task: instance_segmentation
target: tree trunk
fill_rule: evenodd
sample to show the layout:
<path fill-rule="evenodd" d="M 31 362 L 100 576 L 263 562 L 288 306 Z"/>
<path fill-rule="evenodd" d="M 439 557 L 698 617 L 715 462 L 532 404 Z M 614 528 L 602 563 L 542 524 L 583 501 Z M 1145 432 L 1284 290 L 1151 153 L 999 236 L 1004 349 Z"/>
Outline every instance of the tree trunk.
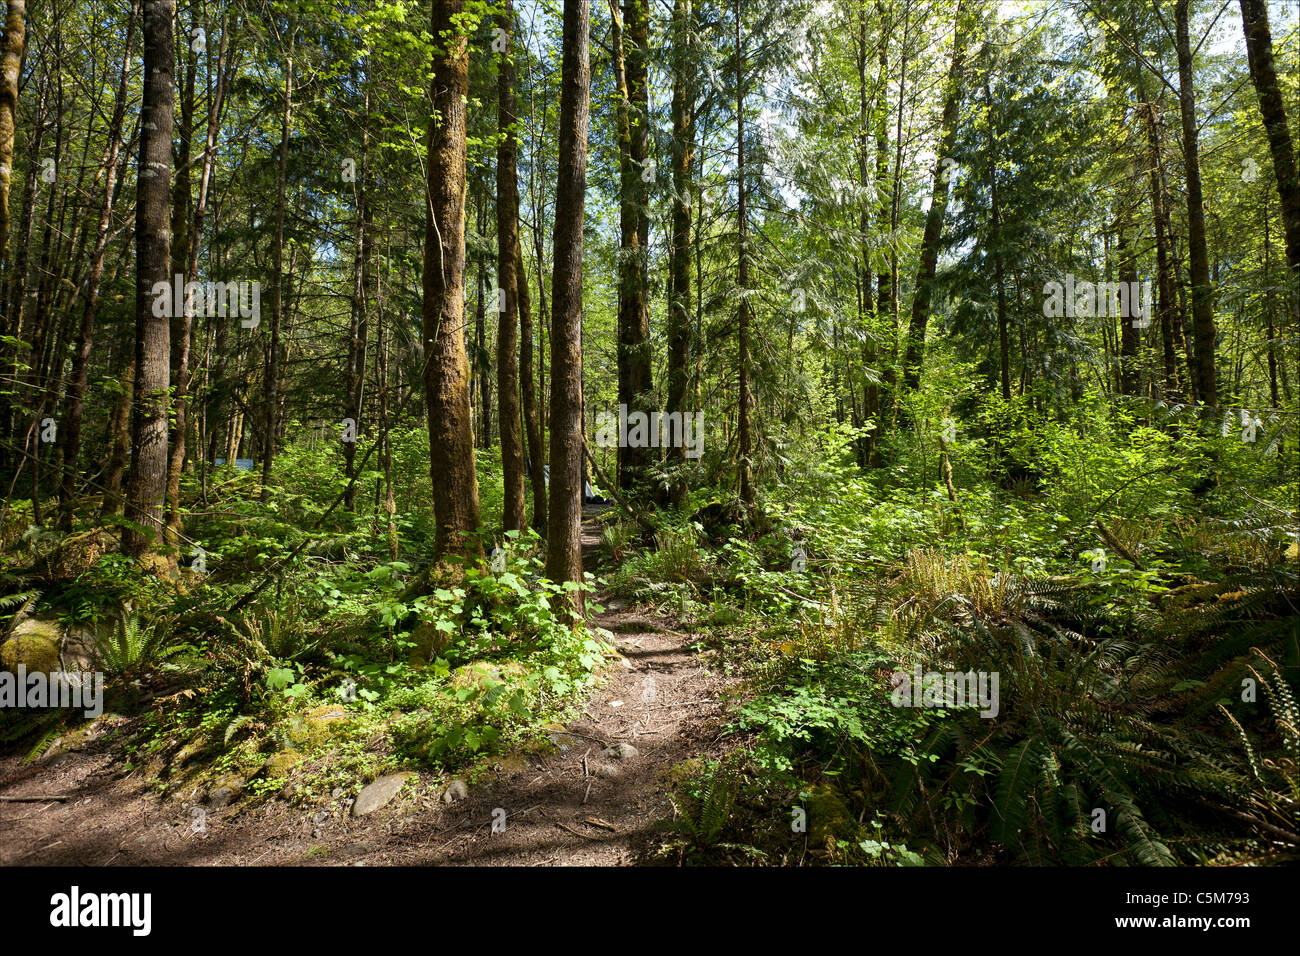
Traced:
<path fill-rule="evenodd" d="M 0 49 L 0 274 L 7 272 L 7 248 L 9 228 L 9 200 L 16 125 L 16 114 L 19 89 L 19 73 L 25 45 L 25 0 L 8 0 L 4 30 L 3 45 Z"/>
<path fill-rule="evenodd" d="M 424 379 L 431 451 L 430 468 L 436 529 L 434 559 L 453 553 L 475 561 L 483 555 L 477 536 L 480 514 L 469 393 L 469 365 L 464 343 L 465 330 L 466 100 L 468 93 L 468 46 L 459 21 L 465 0 L 433 0 L 431 21 L 435 45 L 431 97 L 434 114 L 428 141 L 428 177 L 423 280 L 423 334 L 426 363 Z"/>
<path fill-rule="evenodd" d="M 131 469 L 127 489 L 125 518 L 138 527 L 127 527 L 123 538 L 124 552 L 139 558 L 148 551 L 161 526 L 167 457 L 170 336 L 170 318 L 155 308 L 154 284 L 167 284 L 170 259 L 169 210 L 174 97 L 173 0 L 143 0 L 144 77 L 136 207 L 136 307 L 135 380 L 132 423 Z"/>
<path fill-rule="evenodd" d="M 904 385 L 914 390 L 919 384 L 932 296 L 932 288 L 936 272 L 944 216 L 949 195 L 949 175 L 942 161 L 952 154 L 962 93 L 962 71 L 966 36 L 962 24 L 964 0 L 959 0 L 955 17 L 954 46 L 941 125 L 941 140 L 933 178 L 930 207 L 926 218 L 920 253 L 920 261 L 914 291 L 912 312 L 904 361 Z"/>
<path fill-rule="evenodd" d="M 747 202 L 745 130 L 745 93 L 744 86 L 745 58 L 743 22 L 743 0 L 737 0 L 735 21 L 737 101 L 737 184 L 738 198 L 737 279 L 739 302 L 737 331 L 739 387 L 737 422 L 740 498 L 747 511 L 754 509 L 756 498 L 753 484 L 750 373 L 750 322 Z"/>
<path fill-rule="evenodd" d="M 667 327 L 667 358 L 666 409 L 669 414 L 688 412 L 691 352 L 691 243 L 693 174 L 695 154 L 695 121 L 696 95 L 690 55 L 693 19 L 692 0 L 674 0 L 672 17 L 673 71 L 672 120 L 673 125 L 672 156 L 673 191 L 669 272 L 669 307 Z M 677 476 L 671 484 L 670 494 L 674 505 L 680 509 L 685 503 L 687 489 L 684 480 Z M 686 462 L 684 442 L 669 448 L 668 459 L 680 469 Z"/>
<path fill-rule="evenodd" d="M 1127 396 L 1138 396 L 1140 381 L 1138 363 L 1141 336 L 1133 317 L 1120 313 L 1120 347 L 1119 352 L 1120 374 L 1120 394 Z M 1136 253 L 1128 234 L 1129 225 L 1126 220 L 1118 223 L 1116 248 L 1119 268 L 1119 280 L 1126 288 L 1133 289 L 1137 284 L 1137 266 Z"/>
<path fill-rule="evenodd" d="M 1172 279 L 1167 238 L 1168 211 L 1165 204 L 1160 169 L 1161 148 L 1155 103 L 1148 102 L 1145 107 L 1150 173 L 1151 206 L 1156 242 L 1157 288 L 1157 311 L 1159 318 L 1164 374 L 1164 396 L 1171 400 L 1179 393 L 1174 330 Z"/>
<path fill-rule="evenodd" d="M 346 485 L 344 507 L 354 514 L 356 509 L 356 457 L 357 443 L 362 433 L 364 388 L 368 343 L 368 306 L 366 298 L 370 283 L 371 242 L 368 199 L 370 92 L 370 71 L 368 63 L 366 69 L 358 176 L 355 185 L 356 223 L 354 247 L 354 265 L 353 286 L 350 307 L 344 417 L 353 423 L 352 439 L 343 443 Z"/>
<path fill-rule="evenodd" d="M 1274 65 L 1272 42 L 1266 0 L 1240 0 L 1250 72 L 1259 100 L 1261 115 L 1269 143 L 1282 208 L 1286 246 L 1293 293 L 1300 278 L 1300 175 Z"/>
<path fill-rule="evenodd" d="M 618 345 L 618 402 L 630 411 L 650 412 L 651 374 L 646 259 L 649 223 L 648 212 L 649 193 L 646 163 L 647 156 L 648 90 L 646 61 L 648 37 L 645 0 L 624 0 L 625 32 L 615 0 L 609 0 L 611 16 L 611 42 L 619 100 L 617 113 L 620 166 L 620 223 Z M 625 446 L 621 441 L 618 448 L 617 485 L 625 492 L 643 480 L 649 457 L 649 448 Z"/>
<path fill-rule="evenodd" d="M 297 24 L 290 24 L 285 62 L 284 96 L 281 117 L 281 133 L 277 169 L 274 243 L 272 253 L 273 282 L 270 339 L 266 362 L 265 379 L 263 383 L 264 397 L 261 479 L 263 502 L 269 498 L 271 473 L 275 451 L 278 425 L 281 336 L 284 298 L 284 269 L 283 257 L 288 145 L 292 121 L 293 100 L 294 52 Z"/>
<path fill-rule="evenodd" d="M 564 0 L 558 172 L 553 250 L 551 372 L 552 384 L 550 457 L 551 461 L 546 576 L 554 582 L 582 582 L 581 530 L 584 453 L 582 374 L 582 287 L 590 84 L 589 42 L 590 12 L 588 0 Z M 572 611 L 580 615 L 585 605 L 581 591 L 572 592 Z"/>
<path fill-rule="evenodd" d="M 1002 254 L 1001 212 L 998 193 L 996 159 L 991 156 L 989 166 L 992 217 L 990 243 L 993 258 L 996 288 L 1000 379 L 1001 395 L 1004 402 L 1009 402 L 1011 397 L 1010 372 L 1010 357 L 1008 315 Z"/>
<path fill-rule="evenodd" d="M 519 286 L 528 280 L 522 273 L 519 234 L 519 204 L 517 174 L 517 141 L 514 52 L 515 16 L 510 0 L 506 2 L 496 21 L 506 40 L 498 66 L 498 128 L 500 139 L 497 156 L 497 215 L 499 308 L 496 365 L 504 493 L 503 522 L 505 530 L 523 531 L 526 526 L 523 441 L 519 386 Z"/>
<path fill-rule="evenodd" d="M 104 183 L 103 192 L 88 276 L 79 332 L 73 356 L 72 377 L 61 424 L 62 456 L 62 472 L 59 491 L 60 523 L 64 530 L 70 530 L 80 447 L 80 435 L 88 377 L 89 358 L 92 350 L 98 303 L 117 187 L 118 164 L 122 146 L 122 134 L 131 70 L 131 58 L 138 2 L 133 2 L 129 11 L 122 67 L 108 133 L 108 144 L 103 155 L 100 168 Z"/>
<path fill-rule="evenodd" d="M 1212 301 L 1213 292 L 1209 272 L 1204 203 L 1199 162 L 1198 139 L 1193 82 L 1193 65 L 1189 34 L 1189 0 L 1178 0 L 1175 7 L 1176 45 L 1180 82 L 1179 89 L 1187 188 L 1189 253 L 1195 363 L 1197 370 L 1197 399 L 1209 406 L 1217 406 L 1217 393 L 1215 347 L 1216 333 Z"/>
<path fill-rule="evenodd" d="M 190 408 L 191 354 L 195 307 L 187 295 L 180 320 L 172 330 L 172 364 L 174 375 L 173 405 L 174 416 L 167 472 L 165 525 L 169 546 L 179 545 L 181 525 L 180 479 L 186 456 Z M 192 223 L 187 224 L 184 259 L 177 259 L 187 285 L 197 281 L 200 244 L 208 207 L 212 170 L 221 123 L 226 85 L 229 79 L 225 70 L 228 45 L 227 20 L 223 17 L 221 25 L 221 38 L 216 65 L 217 82 L 210 99 L 200 170 L 199 190 Z M 189 184 L 186 172 L 184 195 L 186 210 L 182 221 L 188 218 Z M 192 95 L 193 75 L 187 78 L 187 97 Z M 187 162 L 189 137 L 187 132 L 183 156 Z M 173 209 L 173 222 L 178 217 Z"/>

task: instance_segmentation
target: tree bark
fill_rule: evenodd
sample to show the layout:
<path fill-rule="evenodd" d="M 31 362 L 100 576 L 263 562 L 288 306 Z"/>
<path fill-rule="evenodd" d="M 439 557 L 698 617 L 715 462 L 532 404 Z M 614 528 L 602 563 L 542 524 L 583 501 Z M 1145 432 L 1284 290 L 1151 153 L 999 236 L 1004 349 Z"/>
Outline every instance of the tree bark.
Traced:
<path fill-rule="evenodd" d="M 366 299 L 370 285 L 371 237 L 370 231 L 368 186 L 369 168 L 370 70 L 368 62 L 366 69 L 358 173 L 355 185 L 356 223 L 354 246 L 354 266 L 352 295 L 350 304 L 344 416 L 354 424 L 354 439 L 343 443 L 346 485 L 344 506 L 349 512 L 356 513 L 356 448 L 362 432 L 365 373 L 368 347 L 368 304 Z"/>
<path fill-rule="evenodd" d="M 139 2 L 132 2 L 127 18 L 127 28 L 122 67 L 108 132 L 108 141 L 100 166 L 104 186 L 87 280 L 80 327 L 73 355 L 72 375 L 61 424 L 60 436 L 62 443 L 62 472 L 59 489 L 60 523 L 64 530 L 71 530 L 85 393 L 87 388 L 89 359 L 93 346 L 99 296 L 117 189 L 118 164 L 122 148 L 122 131 L 127 99 L 136 16 Z"/>
<path fill-rule="evenodd" d="M 265 366 L 261 480 L 263 502 L 269 498 L 271 472 L 275 453 L 278 424 L 281 335 L 284 307 L 284 225 L 286 210 L 287 164 L 288 146 L 293 112 L 294 50 L 297 26 L 291 23 L 287 40 L 283 104 L 281 114 L 281 133 L 277 166 L 274 245 L 272 251 L 273 282 L 270 339 Z"/>
<path fill-rule="evenodd" d="M 1199 160 L 1198 136 L 1193 83 L 1193 65 L 1189 34 L 1189 0 L 1178 0 L 1175 7 L 1176 45 L 1180 81 L 1179 92 L 1187 188 L 1189 253 L 1197 398 L 1210 407 L 1218 404 L 1215 355 L 1216 333 L 1212 304 L 1213 290 L 1209 273 L 1205 215 Z"/>
<path fill-rule="evenodd" d="M 25 45 L 25 0 L 8 0 L 4 31 L 3 43 L 0 47 L 0 274 L 7 272 L 8 235 L 10 223 L 8 210 L 15 138 L 17 102 L 19 90 L 19 73 Z"/>
<path fill-rule="evenodd" d="M 469 365 L 464 343 L 466 317 L 464 298 L 466 247 L 466 100 L 468 93 L 468 47 L 459 22 L 465 0 L 433 0 L 431 20 L 435 46 L 431 95 L 434 115 L 429 134 L 427 199 L 423 281 L 424 379 L 431 452 L 430 469 L 436 530 L 434 560 L 453 553 L 474 561 L 483 555 L 477 536 L 480 514 L 469 393 Z"/>
<path fill-rule="evenodd" d="M 552 386 L 551 411 L 549 518 L 545 574 L 552 582 L 582 582 L 581 532 L 584 435 L 582 413 L 582 293 L 585 203 L 590 85 L 589 41 L 590 11 L 588 0 L 564 0 L 558 172 L 553 250 L 551 369 Z M 585 605 L 581 591 L 573 591 L 572 610 L 580 615 Z"/>
<path fill-rule="evenodd" d="M 666 390 L 667 413 L 687 413 L 689 404 L 692 293 L 691 280 L 691 252 L 692 200 L 695 151 L 695 123 L 696 95 L 690 53 L 693 17 L 692 0 L 674 0 L 672 17 L 673 75 L 672 120 L 673 124 L 672 155 L 673 194 L 671 220 L 671 243 L 669 269 L 669 307 L 667 329 L 668 359 Z M 677 476 L 671 483 L 670 494 L 674 505 L 680 509 L 685 503 L 687 487 L 683 479 Z M 683 442 L 668 449 L 668 460 L 679 468 L 685 465 L 687 453 Z"/>
<path fill-rule="evenodd" d="M 1251 77 L 1258 96 L 1261 115 L 1266 131 L 1282 208 L 1286 246 L 1293 292 L 1300 279 L 1300 176 L 1282 96 L 1276 74 L 1266 0 L 1240 0 Z"/>
<path fill-rule="evenodd" d="M 517 171 L 517 120 L 516 116 L 514 50 L 515 17 L 511 0 L 506 0 L 496 19 L 505 41 L 498 65 L 498 131 L 500 138 L 497 156 L 497 214 L 499 311 L 496 360 L 499 423 L 504 491 L 503 526 L 506 531 L 523 531 L 526 526 L 523 441 L 519 386 L 519 286 L 528 282 L 520 267 L 519 206 Z"/>
<path fill-rule="evenodd" d="M 904 385 L 915 390 L 919 384 L 943 224 L 949 193 L 949 177 L 942 161 L 952 154 L 962 93 L 961 86 L 966 35 L 962 24 L 964 0 L 959 0 L 955 17 L 953 53 L 941 123 L 941 140 L 933 178 L 930 207 L 926 218 L 920 253 L 920 261 L 914 291 L 912 312 L 904 361 Z"/>
<path fill-rule="evenodd" d="M 621 24 L 616 0 L 609 0 L 611 16 L 611 45 L 619 95 L 617 115 L 620 163 L 620 223 L 618 343 L 618 402 L 630 411 L 650 411 L 651 374 L 646 259 L 649 224 L 648 212 L 649 190 L 646 180 L 648 105 L 648 90 L 646 62 L 648 35 L 645 0 L 625 0 L 623 14 L 627 25 Z M 649 448 L 625 446 L 619 443 L 617 465 L 617 485 L 626 492 L 643 480 L 649 457 Z"/>
<path fill-rule="evenodd" d="M 174 425 L 172 429 L 167 473 L 165 525 L 169 546 L 179 545 L 181 528 L 180 479 L 187 454 L 191 373 L 190 368 L 195 306 L 187 297 L 178 323 L 174 324 L 172 347 Z M 209 105 L 200 170 L 199 189 L 192 222 L 187 223 L 184 259 L 178 259 L 186 284 L 197 281 L 200 244 L 208 208 L 212 170 L 223 111 L 225 90 L 229 80 L 225 67 L 228 47 L 227 19 L 223 16 L 220 28 L 221 38 L 216 65 L 217 80 Z M 188 208 L 189 190 L 187 173 L 184 197 Z M 188 161 L 188 135 L 184 157 Z M 187 83 L 192 94 L 192 76 Z"/>
<path fill-rule="evenodd" d="M 743 24 L 744 0 L 736 0 L 735 40 L 736 45 L 737 149 L 738 232 L 737 241 L 737 281 L 739 298 L 737 343 L 738 353 L 739 390 L 737 418 L 740 500 L 747 511 L 754 509 L 756 499 L 753 481 L 750 370 L 750 325 L 747 186 L 745 135 L 745 101 L 744 76 L 746 63 Z"/>
<path fill-rule="evenodd" d="M 155 308 L 154 284 L 167 283 L 170 260 L 169 212 L 174 97 L 173 0 L 143 0 L 144 83 L 137 182 L 136 231 L 137 266 L 135 323 L 136 331 L 131 463 L 124 516 L 135 525 L 126 528 L 123 541 L 124 552 L 133 557 L 142 557 L 156 539 L 161 524 L 166 474 L 169 394 L 170 318 Z"/>

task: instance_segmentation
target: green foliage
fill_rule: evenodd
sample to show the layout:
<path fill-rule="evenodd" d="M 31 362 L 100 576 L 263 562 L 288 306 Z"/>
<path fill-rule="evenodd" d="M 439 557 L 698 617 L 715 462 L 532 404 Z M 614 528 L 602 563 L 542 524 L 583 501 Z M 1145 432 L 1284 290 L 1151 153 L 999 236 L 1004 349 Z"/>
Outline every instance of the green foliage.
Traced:
<path fill-rule="evenodd" d="M 107 631 L 96 636 L 95 655 L 96 665 L 110 674 L 123 678 L 130 678 L 157 666 L 182 650 L 178 645 L 169 645 L 175 624 L 175 618 L 163 617 L 147 618 L 137 612 L 128 612 L 121 615 Z"/>

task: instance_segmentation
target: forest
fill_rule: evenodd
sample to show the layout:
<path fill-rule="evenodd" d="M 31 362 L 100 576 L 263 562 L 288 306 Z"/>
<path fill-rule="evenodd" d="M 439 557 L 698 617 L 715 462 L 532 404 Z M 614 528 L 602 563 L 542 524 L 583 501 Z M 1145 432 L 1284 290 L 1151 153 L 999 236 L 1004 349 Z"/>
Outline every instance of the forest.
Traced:
<path fill-rule="evenodd" d="M 1261 867 L 1300 861 L 1300 6 L 1289 0 L 6 0 L 0 65 L 0 864 L 58 866 Z"/>

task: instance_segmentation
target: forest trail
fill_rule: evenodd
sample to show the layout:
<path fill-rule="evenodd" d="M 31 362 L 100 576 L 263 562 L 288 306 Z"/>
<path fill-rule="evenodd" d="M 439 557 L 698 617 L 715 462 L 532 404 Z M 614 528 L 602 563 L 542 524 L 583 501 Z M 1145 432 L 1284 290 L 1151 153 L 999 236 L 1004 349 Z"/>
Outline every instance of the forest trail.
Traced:
<path fill-rule="evenodd" d="M 0 762 L 0 798 L 60 795 L 65 801 L 0 802 L 0 865 L 628 865 L 645 860 L 657 823 L 672 816 L 669 774 L 675 765 L 717 747 L 727 678 L 708 671 L 692 647 L 694 636 L 677 630 L 678 622 L 627 608 L 620 600 L 595 598 L 607 608 L 592 623 L 613 633 L 623 660 L 615 661 L 568 727 L 555 727 L 547 752 L 503 756 L 485 779 L 471 783 L 463 800 L 443 802 L 446 780 L 426 774 L 383 809 L 358 819 L 349 810 L 355 791 L 331 797 L 316 805 L 292 806 L 279 798 L 205 809 L 202 830 L 186 795 L 158 798 L 140 772 L 116 776 L 114 756 L 92 742 L 22 768 L 15 757 Z M 583 550 L 589 567 L 600 539 L 593 511 L 583 524 Z"/>

